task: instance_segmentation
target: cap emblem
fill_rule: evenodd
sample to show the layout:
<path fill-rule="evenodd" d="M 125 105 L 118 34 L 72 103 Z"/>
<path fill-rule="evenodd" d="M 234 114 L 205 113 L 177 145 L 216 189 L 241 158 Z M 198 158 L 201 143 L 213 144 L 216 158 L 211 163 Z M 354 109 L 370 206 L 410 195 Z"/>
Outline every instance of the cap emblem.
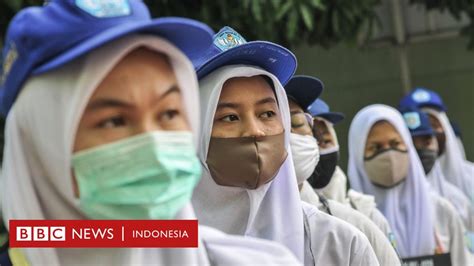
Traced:
<path fill-rule="evenodd" d="M 100 18 L 106 18 L 122 16 L 126 16 L 131 14 L 131 9 L 128 0 L 76 0 L 75 2 L 78 7 L 84 11 L 95 17 Z"/>
<path fill-rule="evenodd" d="M 421 126 L 421 120 L 419 114 L 416 112 L 408 112 L 403 115 L 404 118 L 408 128 L 412 130 L 413 130 Z"/>
<path fill-rule="evenodd" d="M 225 51 L 232 48 L 246 43 L 246 41 L 241 35 L 231 28 L 226 26 L 217 33 L 214 39 L 214 45 L 218 47 L 221 51 Z"/>

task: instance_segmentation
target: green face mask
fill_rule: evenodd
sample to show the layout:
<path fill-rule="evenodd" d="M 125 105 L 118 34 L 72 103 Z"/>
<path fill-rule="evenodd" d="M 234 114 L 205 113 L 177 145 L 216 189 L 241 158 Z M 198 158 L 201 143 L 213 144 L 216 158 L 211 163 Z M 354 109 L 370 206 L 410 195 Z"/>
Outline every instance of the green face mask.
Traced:
<path fill-rule="evenodd" d="M 72 163 L 80 194 L 80 206 L 82 210 L 89 218 L 96 219 L 173 219 L 180 210 L 189 202 L 194 188 L 199 180 L 201 173 L 200 163 L 195 153 L 191 132 L 185 131 L 154 131 L 156 132 L 142 134 L 112 143 L 77 152 L 73 155 Z"/>

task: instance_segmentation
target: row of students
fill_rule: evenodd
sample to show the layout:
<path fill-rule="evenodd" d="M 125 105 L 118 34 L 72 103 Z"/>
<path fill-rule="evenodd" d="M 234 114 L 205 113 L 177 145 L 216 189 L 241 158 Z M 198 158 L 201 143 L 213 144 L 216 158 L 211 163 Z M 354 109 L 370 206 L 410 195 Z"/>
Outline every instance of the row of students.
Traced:
<path fill-rule="evenodd" d="M 354 190 L 345 191 L 345 175 L 337 166 L 338 146 L 333 124 L 342 118 L 331 112 L 318 98 L 324 86 L 315 78 L 294 76 L 297 67 L 296 58 L 287 48 L 265 41 L 247 41 L 231 27 L 224 27 L 216 35 L 201 22 L 180 18 L 151 19 L 145 6 L 140 0 L 102 2 L 52 1 L 43 6 L 22 10 L 11 22 L 5 44 L 0 106 L 7 119 L 1 190 L 4 220 L 21 219 L 199 219 L 199 247 L 195 249 L 22 249 L 20 254 L 27 263 L 35 265 L 104 264 L 148 264 L 205 265 L 209 264 L 356 265 L 400 265 L 399 255 L 404 260 L 440 253 L 455 265 L 469 265 L 470 259 L 463 241 L 464 226 L 455 209 L 430 187 L 402 116 L 392 108 L 381 105 L 367 106 L 353 119 L 349 141 L 349 179 Z M 445 114 L 437 112 L 434 116 L 444 125 Z M 452 142 L 450 133 L 444 130 L 447 146 Z M 10 250 L 9 260 L 20 260 L 14 251 Z M 469 183 L 464 176 L 456 181 Z"/>

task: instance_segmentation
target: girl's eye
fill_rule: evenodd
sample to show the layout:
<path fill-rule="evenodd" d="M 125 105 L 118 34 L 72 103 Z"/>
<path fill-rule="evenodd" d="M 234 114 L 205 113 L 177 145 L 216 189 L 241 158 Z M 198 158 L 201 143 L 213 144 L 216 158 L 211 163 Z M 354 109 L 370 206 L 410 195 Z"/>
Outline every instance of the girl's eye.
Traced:
<path fill-rule="evenodd" d="M 160 114 L 160 120 L 171 120 L 175 118 L 181 114 L 179 110 L 168 110 Z"/>
<path fill-rule="evenodd" d="M 391 143 L 391 147 L 394 148 L 398 147 L 400 144 L 400 142 L 398 141 L 392 141 Z"/>
<path fill-rule="evenodd" d="M 382 149 L 382 145 L 378 144 L 374 144 L 372 147 L 373 152 L 374 151 L 378 151 Z"/>
<path fill-rule="evenodd" d="M 300 123 L 302 124 L 293 124 L 291 125 L 293 129 L 294 128 L 300 128 L 304 126 L 304 124 Z"/>
<path fill-rule="evenodd" d="M 125 118 L 124 118 L 121 116 L 115 116 L 117 117 L 112 117 L 104 120 L 99 123 L 98 126 L 100 128 L 104 128 L 104 129 L 120 127 L 125 125 L 126 123 Z"/>
<path fill-rule="evenodd" d="M 238 116 L 234 115 L 227 115 L 220 119 L 221 121 L 230 122 L 236 121 L 239 120 Z"/>
<path fill-rule="evenodd" d="M 261 114 L 261 117 L 266 118 L 270 118 L 276 115 L 275 112 L 271 111 L 266 111 L 268 112 L 263 112 L 265 113 Z"/>

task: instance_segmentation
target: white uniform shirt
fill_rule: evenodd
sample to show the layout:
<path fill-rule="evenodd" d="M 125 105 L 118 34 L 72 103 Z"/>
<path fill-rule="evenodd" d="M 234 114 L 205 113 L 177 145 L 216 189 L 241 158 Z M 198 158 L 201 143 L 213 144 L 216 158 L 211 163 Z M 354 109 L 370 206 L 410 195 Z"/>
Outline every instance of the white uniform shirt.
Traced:
<path fill-rule="evenodd" d="M 356 265 L 365 266 L 380 265 L 374 252 L 367 238 L 359 231 L 355 228 L 341 220 L 326 214 L 318 210 L 315 206 L 302 202 L 305 224 L 305 265 L 319 265 L 358 266 Z"/>
<path fill-rule="evenodd" d="M 473 265 L 474 262 L 472 254 L 468 251 L 464 237 L 466 232 L 465 228 L 460 217 L 452 205 L 449 201 L 432 193 L 432 198 L 435 203 L 435 210 L 436 220 L 435 227 L 437 238 L 439 242 L 444 250 L 444 253 L 451 252 L 451 261 L 453 266 L 460 265 Z"/>
<path fill-rule="evenodd" d="M 368 218 L 359 212 L 338 202 L 332 200 L 328 200 L 330 212 L 332 216 L 340 219 L 352 225 L 362 232 L 368 239 L 375 253 L 380 265 L 400 265 L 400 259 L 385 234 Z M 300 192 L 302 201 L 306 202 L 316 207 L 321 211 L 327 213 L 327 210 L 324 205 L 320 202 L 320 198 L 318 196 L 312 189 L 309 183 L 305 182 Z"/>

